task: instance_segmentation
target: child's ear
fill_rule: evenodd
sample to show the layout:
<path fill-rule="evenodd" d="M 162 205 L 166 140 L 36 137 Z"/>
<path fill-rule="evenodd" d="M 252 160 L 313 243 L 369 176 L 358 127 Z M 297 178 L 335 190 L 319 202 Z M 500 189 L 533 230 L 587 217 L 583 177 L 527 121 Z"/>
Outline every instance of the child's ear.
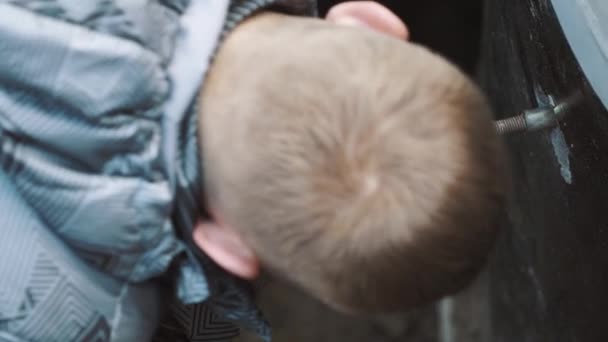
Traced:
<path fill-rule="evenodd" d="M 328 12 L 326 19 L 331 22 L 341 25 L 355 26 L 369 29 L 405 40 L 409 40 L 409 31 L 405 23 L 395 14 L 387 8 L 376 2 L 372 1 L 349 1 L 338 4 L 332 7 Z"/>
<path fill-rule="evenodd" d="M 251 280 L 256 278 L 259 274 L 260 268 L 258 259 L 251 248 L 245 243 L 237 232 L 231 228 L 212 222 L 200 223 L 195 227 L 193 238 L 196 244 L 213 260 L 221 267 L 238 277 Z"/>

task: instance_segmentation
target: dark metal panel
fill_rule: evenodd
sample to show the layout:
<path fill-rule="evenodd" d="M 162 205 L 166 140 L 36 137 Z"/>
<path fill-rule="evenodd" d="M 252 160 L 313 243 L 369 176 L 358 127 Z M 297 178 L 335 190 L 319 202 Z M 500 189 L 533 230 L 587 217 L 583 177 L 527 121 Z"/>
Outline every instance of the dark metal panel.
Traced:
<path fill-rule="evenodd" d="M 549 0 L 487 0 L 485 12 L 485 32 L 482 40 L 481 81 L 496 111 L 506 116 L 545 103 L 549 94 L 561 100 L 580 90 L 584 99 L 563 121 L 558 128 L 544 132 L 514 136 L 507 138 L 513 164 L 514 192 L 503 233 L 490 269 L 493 314 L 492 319 L 494 341 L 540 342 L 579 341 L 608 341 L 608 325 L 604 322 L 608 314 L 608 114 L 585 78 L 562 32 Z"/>
<path fill-rule="evenodd" d="M 467 72 L 471 73 L 475 70 L 479 47 L 482 6 L 482 0 L 467 0 L 461 1 L 439 0 L 410 1 L 398 0 L 380 0 L 378 2 L 389 8 L 405 21 L 410 29 L 413 41 L 420 43 L 431 48 L 455 63 Z M 324 14 L 332 5 L 348 0 L 318 0 L 320 12 Z"/>

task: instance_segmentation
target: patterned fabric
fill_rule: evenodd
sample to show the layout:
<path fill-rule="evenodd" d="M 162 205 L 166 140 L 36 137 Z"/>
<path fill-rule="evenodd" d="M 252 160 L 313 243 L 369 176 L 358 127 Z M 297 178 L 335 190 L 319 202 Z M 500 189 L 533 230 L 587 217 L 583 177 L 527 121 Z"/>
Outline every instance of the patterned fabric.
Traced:
<path fill-rule="evenodd" d="M 180 228 L 172 220 L 176 186 L 175 173 L 181 122 L 201 82 L 206 66 L 220 35 L 228 5 L 228 0 L 168 1 L 116 0 L 0 0 L 0 210 L 2 214 L 0 255 L 0 341 L 148 341 L 156 330 L 161 312 L 161 298 L 155 278 L 164 274 L 172 261 L 181 263 L 180 287 L 183 300 L 201 302 L 209 296 L 206 279 L 199 261 L 188 254 L 186 245 L 178 235 Z M 199 77 L 184 76 L 183 69 L 192 69 Z"/>
<path fill-rule="evenodd" d="M 207 305 L 189 305 L 189 306 L 177 304 L 171 308 L 170 315 L 163 321 L 159 330 L 155 336 L 152 342 L 161 341 L 190 342 L 230 341 L 240 335 L 239 328 L 222 317 L 216 314 Z"/>
<path fill-rule="evenodd" d="M 191 235 L 194 220 L 203 207 L 196 118 L 192 104 L 222 33 L 230 5 L 228 0 L 0 0 L 0 210 L 2 214 L 0 251 L 0 341 L 150 341 L 166 308 L 162 300 L 173 295 L 162 290 L 157 279 L 170 277 L 175 298 L 173 320 L 179 322 L 187 338 L 200 337 L 201 327 L 236 331 L 221 320 L 229 318 L 269 339 L 269 330 L 252 301 L 247 284 L 224 273 L 194 246 Z M 239 1 L 251 14 L 270 3 Z M 229 12 L 244 10 L 233 2 Z M 227 29 L 239 22 L 228 20 Z"/>

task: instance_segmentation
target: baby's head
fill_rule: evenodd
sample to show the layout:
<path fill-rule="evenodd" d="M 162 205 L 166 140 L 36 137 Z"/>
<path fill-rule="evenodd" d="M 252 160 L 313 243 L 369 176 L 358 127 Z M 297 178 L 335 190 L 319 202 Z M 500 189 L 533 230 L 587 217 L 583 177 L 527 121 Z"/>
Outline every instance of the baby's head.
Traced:
<path fill-rule="evenodd" d="M 496 235 L 496 217 L 504 201 L 508 180 L 501 142 L 494 129 L 490 110 L 480 92 L 462 73 L 441 58 L 416 45 L 360 29 L 339 27 L 320 20 L 265 14 L 243 23 L 224 43 L 208 76 L 201 102 L 201 133 L 207 201 L 215 214 L 239 233 L 269 271 L 294 283 L 326 303 L 342 311 L 371 313 L 401 310 L 431 301 L 465 287 L 481 269 Z"/>

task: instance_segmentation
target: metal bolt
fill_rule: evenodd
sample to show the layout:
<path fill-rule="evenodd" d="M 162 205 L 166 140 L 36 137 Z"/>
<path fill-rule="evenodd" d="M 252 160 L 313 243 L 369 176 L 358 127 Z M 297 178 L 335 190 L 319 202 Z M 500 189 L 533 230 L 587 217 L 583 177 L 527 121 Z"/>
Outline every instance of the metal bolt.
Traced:
<path fill-rule="evenodd" d="M 506 134 L 525 131 L 533 131 L 551 127 L 554 127 L 557 123 L 558 119 L 553 107 L 542 107 L 544 108 L 533 109 L 524 111 L 522 114 L 512 117 L 495 121 L 495 126 L 499 134 L 503 135 Z"/>
<path fill-rule="evenodd" d="M 527 131 L 527 125 L 524 114 L 512 117 L 495 121 L 495 125 L 497 132 L 501 135 L 505 135 L 511 133 L 523 131 Z"/>
<path fill-rule="evenodd" d="M 582 93 L 578 92 L 561 102 L 555 103 L 551 97 L 551 105 L 523 111 L 520 115 L 495 121 L 495 126 L 498 133 L 502 135 L 518 132 L 540 130 L 557 126 L 559 122 L 582 97 Z"/>

